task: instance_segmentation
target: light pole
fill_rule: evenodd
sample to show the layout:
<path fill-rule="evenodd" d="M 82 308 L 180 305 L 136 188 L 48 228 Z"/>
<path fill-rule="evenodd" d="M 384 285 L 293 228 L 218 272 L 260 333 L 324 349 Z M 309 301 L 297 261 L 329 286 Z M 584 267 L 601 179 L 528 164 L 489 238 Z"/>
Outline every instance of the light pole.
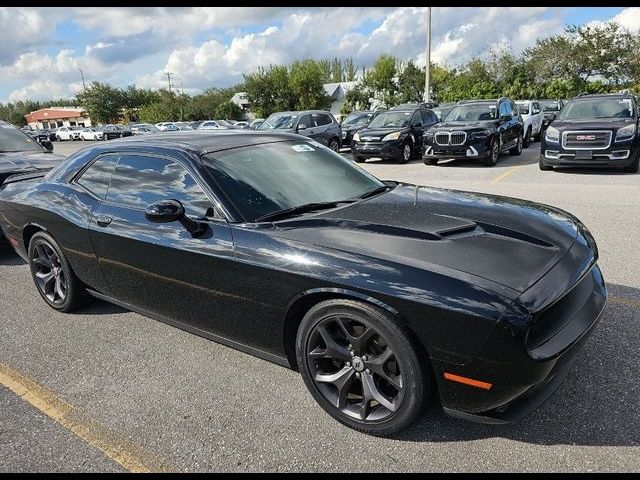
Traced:
<path fill-rule="evenodd" d="M 168 85 L 169 93 L 171 93 L 171 77 L 172 73 L 170 72 L 165 72 L 164 75 L 166 75 L 168 79 Z"/>
<path fill-rule="evenodd" d="M 77 69 L 80 71 L 82 80 L 83 88 L 83 90 L 86 90 L 85 80 L 84 77 L 83 70 L 80 68 Z"/>
<path fill-rule="evenodd" d="M 431 41 L 431 7 L 427 7 L 427 32 L 426 39 L 427 37 L 426 52 L 426 60 L 425 71 L 426 71 L 424 99 L 425 101 L 429 101 L 430 95 L 430 63 Z"/>

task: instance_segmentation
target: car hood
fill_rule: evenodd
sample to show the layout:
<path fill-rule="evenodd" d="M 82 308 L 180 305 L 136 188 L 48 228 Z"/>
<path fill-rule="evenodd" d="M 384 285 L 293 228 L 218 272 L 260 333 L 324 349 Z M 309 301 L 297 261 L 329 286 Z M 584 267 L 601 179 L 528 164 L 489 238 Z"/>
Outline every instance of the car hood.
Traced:
<path fill-rule="evenodd" d="M 0 172 L 4 177 L 7 174 L 21 173 L 36 170 L 49 170 L 57 166 L 66 158 L 53 153 L 37 152 L 8 152 L 4 153 L 0 153 Z"/>
<path fill-rule="evenodd" d="M 586 120 L 554 120 L 553 127 L 557 129 L 580 130 L 593 130 L 612 129 L 616 130 L 630 124 L 634 124 L 636 120 L 633 118 L 627 118 L 623 119 L 608 119 Z"/>
<path fill-rule="evenodd" d="M 451 276 L 462 274 L 483 278 L 519 293 L 523 292 L 539 279 L 566 254 L 576 240 L 579 221 L 568 213 L 556 208 L 519 199 L 468 192 L 401 185 L 387 193 L 334 210 L 277 223 L 282 235 L 288 239 L 404 264 L 419 268 L 442 271 Z"/>
<path fill-rule="evenodd" d="M 365 128 L 366 128 L 367 124 L 363 123 L 364 124 L 351 124 L 346 126 L 344 125 L 341 126 L 342 130 L 345 131 L 351 132 L 361 130 Z"/>
<path fill-rule="evenodd" d="M 460 122 L 442 122 L 437 124 L 433 126 L 430 130 L 441 131 L 462 130 L 461 129 L 467 130 L 472 129 L 480 129 L 495 128 L 495 120 L 490 120 L 486 121 Z"/>

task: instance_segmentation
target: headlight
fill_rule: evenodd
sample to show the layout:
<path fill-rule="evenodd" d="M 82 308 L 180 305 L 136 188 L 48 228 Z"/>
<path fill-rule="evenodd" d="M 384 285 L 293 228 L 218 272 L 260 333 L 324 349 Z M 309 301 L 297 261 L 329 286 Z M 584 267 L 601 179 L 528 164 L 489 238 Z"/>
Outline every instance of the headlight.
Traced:
<path fill-rule="evenodd" d="M 626 140 L 631 138 L 635 135 L 636 129 L 636 128 L 635 124 L 631 124 L 618 130 L 616 136 L 615 142 Z"/>
<path fill-rule="evenodd" d="M 397 132 L 391 133 L 382 138 L 383 143 L 385 141 L 396 140 L 400 138 L 401 132 L 399 131 Z"/>
<path fill-rule="evenodd" d="M 560 132 L 555 128 L 551 126 L 549 126 L 546 131 L 545 137 L 546 141 L 554 143 L 558 143 L 559 142 Z"/>
<path fill-rule="evenodd" d="M 352 136 L 353 141 L 357 142 L 361 141 L 360 140 L 359 132 L 356 132 L 353 136 L 353 138 Z"/>

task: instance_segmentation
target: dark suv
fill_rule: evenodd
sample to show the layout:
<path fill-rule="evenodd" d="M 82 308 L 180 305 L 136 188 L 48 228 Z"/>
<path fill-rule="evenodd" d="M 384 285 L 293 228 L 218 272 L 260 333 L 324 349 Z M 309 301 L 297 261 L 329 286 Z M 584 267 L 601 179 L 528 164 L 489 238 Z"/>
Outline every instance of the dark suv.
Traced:
<path fill-rule="evenodd" d="M 385 110 L 380 110 L 372 111 L 366 110 L 368 111 L 353 111 L 341 122 L 342 134 L 342 140 L 341 144 L 342 148 L 350 148 L 353 136 L 358 131 L 367 127 L 372 120 Z"/>
<path fill-rule="evenodd" d="M 259 126 L 258 130 L 275 131 L 289 133 L 295 133 L 311 138 L 337 152 L 339 151 L 341 144 L 341 127 L 332 114 L 326 111 L 316 110 L 309 111 L 299 111 L 277 112 L 271 115 Z"/>
<path fill-rule="evenodd" d="M 411 158 L 420 158 L 424 152 L 423 136 L 426 130 L 437 123 L 438 119 L 435 113 L 425 108 L 416 108 L 414 109 L 393 109 L 382 113 L 372 120 L 368 126 L 354 134 L 352 144 L 352 152 L 354 160 L 359 163 L 363 162 L 368 158 L 392 159 L 406 164 Z"/>
<path fill-rule="evenodd" d="M 551 100 L 547 99 L 543 99 L 538 101 L 543 110 L 544 117 L 543 122 L 541 129 L 541 133 L 544 132 L 549 125 L 556 117 L 560 112 L 564 106 L 565 101 L 561 99 Z"/>
<path fill-rule="evenodd" d="M 575 97 L 566 104 L 553 122 L 547 129 L 541 143 L 541 149 L 539 165 L 541 170 L 549 170 L 556 166 L 587 166 L 622 167 L 626 173 L 638 173 L 640 153 L 639 118 L 638 106 L 635 97 L 629 94 L 594 94 Z"/>
<path fill-rule="evenodd" d="M 436 165 L 440 159 L 480 159 L 484 165 L 493 166 L 497 163 L 500 154 L 508 150 L 511 155 L 520 155 L 523 147 L 524 125 L 515 102 L 505 97 L 495 100 L 475 100 L 461 101 L 448 113 L 443 122 L 439 123 L 429 130 L 425 136 L 426 151 L 424 158 L 424 164 Z"/>

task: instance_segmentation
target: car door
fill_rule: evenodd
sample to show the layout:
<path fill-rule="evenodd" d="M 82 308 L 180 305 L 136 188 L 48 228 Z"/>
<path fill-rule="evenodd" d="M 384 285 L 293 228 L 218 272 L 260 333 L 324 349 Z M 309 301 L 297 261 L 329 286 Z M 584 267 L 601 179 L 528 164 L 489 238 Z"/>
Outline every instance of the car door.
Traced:
<path fill-rule="evenodd" d="M 503 101 L 499 106 L 499 110 L 500 124 L 499 129 L 501 133 L 502 143 L 502 147 L 505 148 L 510 145 L 513 139 L 513 131 L 511 127 L 511 120 L 505 120 L 505 117 L 511 115 L 511 111 L 510 107 L 506 101 Z"/>
<path fill-rule="evenodd" d="M 297 134 L 302 135 L 308 137 L 312 137 L 314 133 L 315 123 L 313 122 L 311 114 L 304 114 L 299 117 L 296 126 L 295 130 Z M 303 125 L 307 128 L 300 129 L 300 125 Z"/>
<path fill-rule="evenodd" d="M 143 153 L 121 152 L 105 199 L 94 213 L 90 228 L 90 232 L 98 262 L 109 288 L 109 294 L 119 301 L 187 327 L 232 338 L 238 305 L 234 261 L 234 249 L 230 227 L 224 219 L 215 216 L 211 197 L 206 194 L 194 170 L 188 167 L 188 163 L 173 158 Z M 145 216 L 145 208 L 153 202 L 167 199 L 180 200 L 188 216 L 207 227 L 203 236 L 194 237 L 178 222 L 159 224 L 149 222 Z"/>
<path fill-rule="evenodd" d="M 324 145 L 328 145 L 331 138 L 336 137 L 340 135 L 332 130 L 333 122 L 332 118 L 328 115 L 323 113 L 314 113 L 312 116 L 312 120 L 315 125 L 313 134 L 310 136 L 315 140 Z"/>
<path fill-rule="evenodd" d="M 510 135 L 511 139 L 514 144 L 516 143 L 519 135 L 524 132 L 524 128 L 522 119 L 519 113 L 518 108 L 514 101 L 509 100 L 508 103 L 510 111 L 511 119 L 509 123 Z"/>
<path fill-rule="evenodd" d="M 534 134 L 538 134 L 541 129 L 544 116 L 540 104 L 537 102 L 532 102 L 532 114 L 534 118 L 533 123 L 533 130 Z"/>

